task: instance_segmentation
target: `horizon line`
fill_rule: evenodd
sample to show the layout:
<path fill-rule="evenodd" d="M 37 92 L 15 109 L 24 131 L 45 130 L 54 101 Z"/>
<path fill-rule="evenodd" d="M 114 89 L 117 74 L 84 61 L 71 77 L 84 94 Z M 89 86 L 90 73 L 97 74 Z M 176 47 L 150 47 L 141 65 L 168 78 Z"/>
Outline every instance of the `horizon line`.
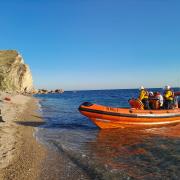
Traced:
<path fill-rule="evenodd" d="M 140 88 L 113 88 L 111 89 L 80 89 L 68 90 L 62 89 L 65 91 L 92 91 L 105 90 L 137 90 Z M 147 87 L 149 88 L 144 88 L 147 89 L 165 89 L 162 87 Z M 180 87 L 171 87 L 174 88 L 180 88 Z"/>

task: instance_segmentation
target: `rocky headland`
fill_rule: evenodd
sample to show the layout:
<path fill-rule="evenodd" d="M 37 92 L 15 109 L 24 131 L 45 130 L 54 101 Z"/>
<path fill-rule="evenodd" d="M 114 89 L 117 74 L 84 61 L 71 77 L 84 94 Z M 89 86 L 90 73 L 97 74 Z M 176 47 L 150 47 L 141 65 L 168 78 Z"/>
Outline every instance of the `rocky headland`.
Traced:
<path fill-rule="evenodd" d="M 22 93 L 26 92 L 28 93 L 33 91 L 33 82 L 32 75 L 30 69 L 28 65 L 24 63 L 23 57 L 15 50 L 0 50 L 0 90 L 2 91 L 9 92 L 13 92 Z"/>
<path fill-rule="evenodd" d="M 32 75 L 30 69 L 28 65 L 24 63 L 24 60 L 20 53 L 19 53 L 15 50 L 0 50 L 0 91 L 12 93 L 29 94 L 47 94 L 62 93 L 65 91 L 62 89 L 51 90 L 43 89 L 34 89 L 33 84 L 33 80 Z"/>
<path fill-rule="evenodd" d="M 35 89 L 34 94 L 60 94 L 64 93 L 64 90 L 62 89 L 51 90 L 43 89 L 38 89 L 40 90 L 36 90 Z"/>

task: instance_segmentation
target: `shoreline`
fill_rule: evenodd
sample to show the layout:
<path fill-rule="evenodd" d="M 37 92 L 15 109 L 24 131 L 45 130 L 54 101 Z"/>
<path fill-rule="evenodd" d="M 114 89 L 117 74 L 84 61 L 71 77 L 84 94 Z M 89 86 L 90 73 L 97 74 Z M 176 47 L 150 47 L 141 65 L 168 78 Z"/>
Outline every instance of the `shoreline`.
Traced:
<path fill-rule="evenodd" d="M 41 143 L 34 135 L 36 131 L 35 127 L 44 124 L 43 118 L 39 116 L 38 110 L 39 108 L 38 99 L 28 96 L 18 95 L 12 96 L 11 94 L 11 102 L 3 102 L 2 113 L 3 118 L 5 122 L 0 124 L 0 180 L 28 180 L 51 179 L 58 180 L 59 178 L 64 179 L 89 179 L 87 173 L 82 169 L 67 156 L 63 153 L 59 152 L 56 150 L 50 149 Z"/>
<path fill-rule="evenodd" d="M 45 158 L 47 153 L 47 149 L 43 145 L 38 142 L 34 136 L 35 131 L 35 127 L 36 127 L 44 123 L 43 119 L 38 115 L 40 114 L 36 111 L 40 108 L 38 106 L 38 102 L 37 98 L 20 95 L 11 96 L 11 102 L 2 102 L 2 117 L 5 122 L 0 123 L 0 179 L 4 180 L 9 179 L 18 180 L 25 179 L 27 180 L 38 179 L 41 173 L 41 167 Z"/>

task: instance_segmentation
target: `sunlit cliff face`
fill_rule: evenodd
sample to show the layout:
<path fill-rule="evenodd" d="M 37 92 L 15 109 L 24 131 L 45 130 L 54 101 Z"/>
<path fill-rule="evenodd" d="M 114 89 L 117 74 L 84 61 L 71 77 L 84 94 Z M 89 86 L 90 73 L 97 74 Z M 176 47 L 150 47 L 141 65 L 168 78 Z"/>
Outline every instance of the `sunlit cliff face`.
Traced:
<path fill-rule="evenodd" d="M 20 54 L 17 51 L 13 50 L 4 50 L 0 51 L 0 90 L 5 91 L 14 92 L 12 91 L 21 92 L 27 91 L 28 92 L 32 91 L 33 87 L 33 82 L 31 72 L 29 67 L 27 66 L 29 65 L 24 64 L 24 61 Z"/>

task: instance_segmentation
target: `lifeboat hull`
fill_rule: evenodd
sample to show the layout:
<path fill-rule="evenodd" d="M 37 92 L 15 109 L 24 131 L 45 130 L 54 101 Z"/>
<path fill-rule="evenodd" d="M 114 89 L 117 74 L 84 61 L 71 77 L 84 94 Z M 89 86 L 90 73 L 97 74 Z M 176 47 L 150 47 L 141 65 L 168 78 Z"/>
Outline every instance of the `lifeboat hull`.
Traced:
<path fill-rule="evenodd" d="M 125 108 L 117 108 L 109 107 L 95 104 L 87 103 L 87 102 L 80 105 L 79 110 L 81 114 L 89 118 L 95 124 L 100 128 L 102 129 L 117 128 L 137 128 L 141 127 L 144 128 L 151 127 L 155 127 L 167 125 L 180 123 L 180 110 L 179 108 L 170 110 L 140 110 Z"/>

